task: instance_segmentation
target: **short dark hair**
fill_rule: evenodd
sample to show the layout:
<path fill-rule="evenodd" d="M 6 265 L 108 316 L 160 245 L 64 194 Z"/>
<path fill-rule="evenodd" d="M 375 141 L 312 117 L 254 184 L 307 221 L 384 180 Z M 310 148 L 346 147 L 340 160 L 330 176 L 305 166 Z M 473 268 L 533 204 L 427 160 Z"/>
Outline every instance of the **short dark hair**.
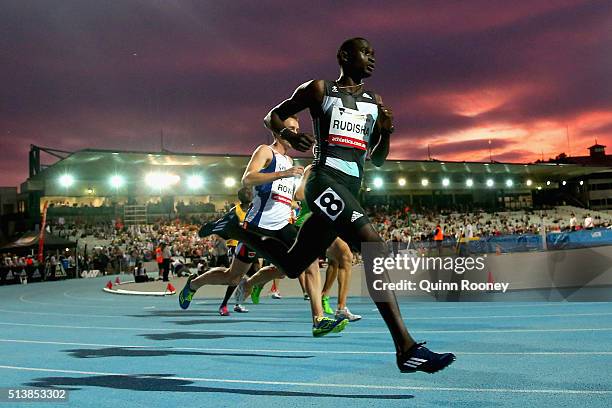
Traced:
<path fill-rule="evenodd" d="M 247 195 L 249 190 L 251 190 L 247 187 L 243 187 L 239 189 L 238 194 L 239 201 L 243 204 L 249 203 L 251 201 Z"/>
<path fill-rule="evenodd" d="M 341 44 L 337 52 L 337 59 L 339 64 L 342 64 L 341 57 L 342 52 L 351 52 L 353 49 L 354 44 L 359 41 L 364 41 L 369 43 L 370 42 L 366 39 L 362 37 L 354 37 L 346 40 Z"/>

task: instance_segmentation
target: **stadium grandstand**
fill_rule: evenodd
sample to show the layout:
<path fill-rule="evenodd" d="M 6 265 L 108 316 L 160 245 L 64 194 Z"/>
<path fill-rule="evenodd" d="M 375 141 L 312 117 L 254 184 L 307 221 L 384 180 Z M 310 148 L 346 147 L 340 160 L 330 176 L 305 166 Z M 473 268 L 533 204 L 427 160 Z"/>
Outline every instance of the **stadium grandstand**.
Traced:
<path fill-rule="evenodd" d="M 70 152 L 36 146 L 31 146 L 29 167 L 31 176 L 22 184 L 18 200 L 18 209 L 36 223 L 46 201 L 49 207 L 48 217 L 97 219 L 120 218 L 127 223 L 140 223 L 161 217 L 171 217 L 176 214 L 193 214 L 214 213 L 234 202 L 242 173 L 250 156 L 189 153 L 118 151 L 88 149 Z M 579 207 L 603 210 L 612 209 L 612 161 L 602 149 L 606 146 L 597 145 L 590 148 L 592 160 L 582 158 L 574 164 L 569 158 L 562 161 L 526 164 L 490 162 L 457 162 L 432 160 L 388 160 L 381 169 L 368 164 L 361 199 L 367 205 L 388 205 L 392 207 L 437 208 L 513 210 L 565 204 Z M 54 163 L 46 165 L 41 164 L 41 151 L 56 159 Z M 296 158 L 297 165 L 307 165 L 310 158 Z"/>

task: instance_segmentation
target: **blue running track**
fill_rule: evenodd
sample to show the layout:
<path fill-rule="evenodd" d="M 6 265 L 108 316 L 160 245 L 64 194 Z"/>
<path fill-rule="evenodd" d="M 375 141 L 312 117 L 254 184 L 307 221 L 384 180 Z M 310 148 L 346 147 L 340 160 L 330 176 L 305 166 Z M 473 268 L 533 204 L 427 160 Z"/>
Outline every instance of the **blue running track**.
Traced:
<path fill-rule="evenodd" d="M 608 407 L 612 406 L 612 303 L 402 303 L 403 314 L 414 336 L 435 351 L 454 351 L 458 361 L 439 374 L 400 374 L 395 365 L 392 342 L 370 299 L 351 298 L 351 310 L 364 316 L 362 321 L 350 324 L 344 333 L 316 339 L 311 336 L 308 304 L 300 299 L 262 299 L 261 305 L 250 305 L 249 315 L 217 316 L 218 299 L 196 299 L 187 312 L 179 309 L 176 295 L 161 298 L 112 295 L 101 291 L 108 277 L 0 287 L 0 387 L 50 387 L 70 390 L 69 402 L 51 405 L 62 407 L 357 407 Z M 28 403 L 0 403 L 0 406 L 42 406 Z"/>

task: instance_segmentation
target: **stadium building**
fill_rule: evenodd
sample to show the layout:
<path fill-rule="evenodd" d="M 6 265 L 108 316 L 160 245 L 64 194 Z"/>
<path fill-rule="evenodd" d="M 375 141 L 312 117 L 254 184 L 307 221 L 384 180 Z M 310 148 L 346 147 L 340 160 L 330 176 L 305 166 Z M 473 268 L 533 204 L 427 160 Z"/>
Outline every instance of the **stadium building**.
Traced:
<path fill-rule="evenodd" d="M 18 200 L 19 212 L 27 214 L 32 223 L 37 223 L 46 202 L 48 206 L 48 217 L 69 219 L 77 216 L 92 221 L 118 217 L 127 223 L 141 223 L 168 216 L 210 213 L 220 210 L 234 202 L 241 177 L 249 159 L 247 155 L 231 155 L 159 152 L 116 151 L 92 149 L 69 152 L 32 145 L 30 150 L 29 177 L 22 185 Z M 361 201 L 366 205 L 383 204 L 417 207 L 511 209 L 529 208 L 545 205 L 567 204 L 596 209 L 612 209 L 612 162 L 599 147 L 591 150 L 591 155 L 604 156 L 604 161 L 554 162 L 528 164 L 439 161 L 389 160 L 379 169 L 367 162 Z M 56 161 L 49 165 L 42 165 L 41 153 L 52 156 Z M 296 166 L 310 164 L 311 158 L 295 158 Z"/>

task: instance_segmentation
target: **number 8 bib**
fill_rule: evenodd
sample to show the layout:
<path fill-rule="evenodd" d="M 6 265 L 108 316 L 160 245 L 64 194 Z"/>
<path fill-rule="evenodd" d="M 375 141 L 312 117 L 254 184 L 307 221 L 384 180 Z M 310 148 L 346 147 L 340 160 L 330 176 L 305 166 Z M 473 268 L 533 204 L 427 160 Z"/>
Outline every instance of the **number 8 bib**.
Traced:
<path fill-rule="evenodd" d="M 315 204 L 334 222 L 340 214 L 344 210 L 345 204 L 341 197 L 330 187 L 329 187 L 315 200 Z"/>

